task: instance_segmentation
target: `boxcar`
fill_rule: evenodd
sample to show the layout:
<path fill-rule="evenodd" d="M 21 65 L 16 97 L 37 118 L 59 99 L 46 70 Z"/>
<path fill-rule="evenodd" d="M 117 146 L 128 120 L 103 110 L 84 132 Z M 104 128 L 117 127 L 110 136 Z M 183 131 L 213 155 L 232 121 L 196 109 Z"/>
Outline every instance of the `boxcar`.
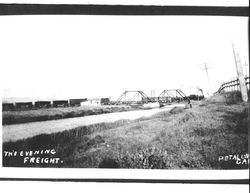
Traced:
<path fill-rule="evenodd" d="M 2 111 L 5 111 L 14 110 L 15 106 L 14 108 L 14 103 L 2 103 Z"/>
<path fill-rule="evenodd" d="M 36 101 L 35 103 L 35 107 L 38 108 L 47 108 L 51 107 L 51 102 L 49 101 Z"/>
<path fill-rule="evenodd" d="M 68 100 L 54 100 L 53 103 L 53 107 L 68 107 L 69 105 Z"/>
<path fill-rule="evenodd" d="M 69 105 L 72 106 L 80 106 L 81 104 L 81 102 L 83 102 L 87 101 L 87 98 L 83 98 L 85 99 L 69 99 Z"/>
<path fill-rule="evenodd" d="M 33 105 L 33 103 L 31 102 L 16 102 L 15 105 L 16 109 L 19 110 L 27 110 L 25 109 L 29 110 L 27 109 L 32 109 Z"/>

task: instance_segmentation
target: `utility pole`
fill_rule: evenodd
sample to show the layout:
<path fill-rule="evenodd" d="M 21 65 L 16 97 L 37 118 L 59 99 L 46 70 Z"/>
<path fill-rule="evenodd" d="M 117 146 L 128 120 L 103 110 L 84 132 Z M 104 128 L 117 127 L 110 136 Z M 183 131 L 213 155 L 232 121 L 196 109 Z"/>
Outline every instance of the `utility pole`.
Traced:
<path fill-rule="evenodd" d="M 210 93 L 210 82 L 208 70 L 209 68 L 207 65 L 207 63 L 204 63 L 204 68 L 200 70 L 205 70 L 206 72 L 208 83 L 208 96 Z"/>
<path fill-rule="evenodd" d="M 234 44 L 232 44 L 232 47 L 235 61 L 237 74 L 239 80 L 240 88 L 242 99 L 245 102 L 249 101 L 248 100 L 247 89 L 244 76 L 243 71 L 243 69 L 240 59 L 238 52 L 235 52 Z"/>
<path fill-rule="evenodd" d="M 248 69 L 249 71 L 249 66 L 245 60 L 245 65 L 244 63 L 245 69 L 245 77 L 248 77 L 249 76 L 249 72 Z"/>
<path fill-rule="evenodd" d="M 207 71 L 206 72 L 207 77 L 208 81 L 208 83 L 210 83 L 208 71 L 209 67 L 208 69 L 207 63 L 204 63 L 204 69 L 200 69 L 203 70 Z"/>

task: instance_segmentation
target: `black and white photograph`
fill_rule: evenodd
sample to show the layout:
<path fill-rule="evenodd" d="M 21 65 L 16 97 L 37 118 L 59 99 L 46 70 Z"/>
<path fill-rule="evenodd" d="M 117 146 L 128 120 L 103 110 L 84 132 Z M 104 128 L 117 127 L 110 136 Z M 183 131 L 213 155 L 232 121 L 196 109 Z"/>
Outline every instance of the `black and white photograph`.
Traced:
<path fill-rule="evenodd" d="M 2 169 L 25 168 L 62 168 L 74 169 L 78 171 L 112 169 L 112 171 L 157 171 L 161 172 L 186 171 L 210 171 L 218 172 L 226 170 L 232 172 L 247 171 L 249 167 L 248 133 L 249 113 L 249 58 L 248 17 L 220 16 L 197 16 L 149 15 L 145 16 L 91 15 L 24 15 L 20 16 L 1 16 L 0 21 L 1 84 L 2 116 L 1 142 L 2 148 Z"/>

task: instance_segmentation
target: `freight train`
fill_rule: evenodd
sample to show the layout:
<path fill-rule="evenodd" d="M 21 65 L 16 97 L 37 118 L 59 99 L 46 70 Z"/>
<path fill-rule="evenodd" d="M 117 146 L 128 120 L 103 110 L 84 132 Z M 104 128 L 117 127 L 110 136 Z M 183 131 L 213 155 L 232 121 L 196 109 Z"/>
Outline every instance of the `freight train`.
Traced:
<path fill-rule="evenodd" d="M 61 107 L 76 107 L 81 105 L 81 103 L 87 101 L 87 98 L 82 98 L 84 99 L 76 99 L 62 100 L 44 101 L 26 102 L 19 102 L 9 103 L 3 102 L 2 105 L 2 109 L 3 111 L 22 110 L 29 110 L 43 108 L 47 108 L 56 107 L 54 108 Z M 108 104 L 108 102 L 109 101 L 105 100 L 104 104 Z"/>

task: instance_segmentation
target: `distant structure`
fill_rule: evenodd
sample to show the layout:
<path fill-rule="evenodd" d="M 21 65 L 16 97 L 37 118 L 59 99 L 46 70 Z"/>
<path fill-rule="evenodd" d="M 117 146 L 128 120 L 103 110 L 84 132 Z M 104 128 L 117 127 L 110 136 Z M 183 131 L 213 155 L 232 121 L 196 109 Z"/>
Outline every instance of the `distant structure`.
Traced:
<path fill-rule="evenodd" d="M 82 102 L 81 101 L 81 106 L 90 106 L 88 105 L 92 106 L 96 106 L 101 105 L 101 98 L 88 98 L 86 101 Z"/>
<path fill-rule="evenodd" d="M 146 103 L 153 102 L 143 91 L 139 90 L 134 90 L 136 91 L 132 90 L 133 91 L 129 90 L 131 91 L 126 91 L 119 97 L 115 103 L 116 104 L 124 104 L 128 105 L 135 104 L 142 104 Z"/>
<path fill-rule="evenodd" d="M 111 101 L 110 98 L 99 98 L 101 97 L 95 98 L 86 98 L 62 100 L 45 101 L 25 102 L 19 102 L 9 103 L 6 101 L 2 103 L 2 111 L 21 110 L 34 110 L 42 108 L 54 108 L 75 107 L 86 106 L 113 105 L 123 104 L 128 105 L 144 105 L 150 103 L 150 104 L 145 106 L 151 107 L 166 103 L 177 102 L 187 101 L 190 99 L 179 89 L 173 89 L 171 90 L 165 90 L 157 97 L 155 97 L 155 92 L 151 90 L 151 97 L 148 97 L 143 91 L 139 90 L 134 90 L 126 91 L 115 101 Z M 154 103 L 160 103 L 158 104 L 152 104 Z"/>
<path fill-rule="evenodd" d="M 116 104 L 122 104 L 131 105 L 136 104 L 140 105 L 143 104 L 159 102 L 161 104 L 165 104 L 174 102 L 178 102 L 189 101 L 189 97 L 186 96 L 184 92 L 183 92 L 179 89 L 167 89 L 163 91 L 162 92 L 158 97 L 149 97 L 142 91 L 136 90 L 138 91 L 126 91 L 119 97 L 115 103 Z"/>
<path fill-rule="evenodd" d="M 184 91 L 183 93 L 180 89 L 165 89 L 167 90 L 163 90 L 161 94 L 158 97 L 158 102 L 163 103 L 179 102 L 189 100 L 189 98 L 185 95 Z"/>

